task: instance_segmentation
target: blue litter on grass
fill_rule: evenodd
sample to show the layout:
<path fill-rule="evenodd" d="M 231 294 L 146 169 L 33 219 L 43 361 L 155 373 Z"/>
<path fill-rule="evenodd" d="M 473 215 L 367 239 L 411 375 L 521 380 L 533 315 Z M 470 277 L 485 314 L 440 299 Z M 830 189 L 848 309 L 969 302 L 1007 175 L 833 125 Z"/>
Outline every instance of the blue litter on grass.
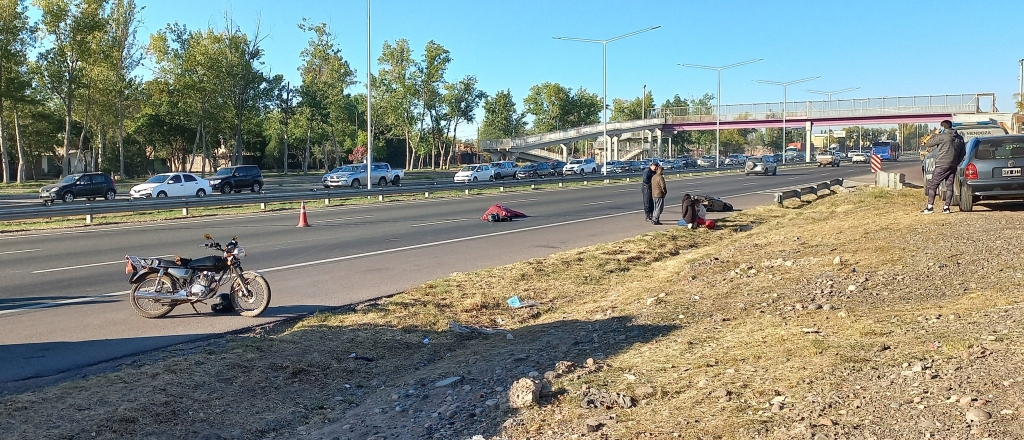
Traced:
<path fill-rule="evenodd" d="M 516 308 L 521 307 L 522 304 L 518 296 L 513 296 L 507 300 L 507 303 L 512 307 Z"/>

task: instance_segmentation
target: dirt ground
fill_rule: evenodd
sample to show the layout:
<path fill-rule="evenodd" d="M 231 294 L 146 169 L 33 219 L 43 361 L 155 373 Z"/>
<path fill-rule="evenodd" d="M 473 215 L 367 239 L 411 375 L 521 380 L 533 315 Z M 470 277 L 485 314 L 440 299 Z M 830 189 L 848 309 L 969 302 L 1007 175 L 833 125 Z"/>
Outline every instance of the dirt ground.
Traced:
<path fill-rule="evenodd" d="M 668 227 L 631 239 L 438 280 L 385 299 L 246 334 L 182 346 L 124 361 L 116 371 L 0 399 L 0 438 L 27 439 L 471 439 L 663 439 L 1011 439 L 1024 438 L 1024 341 L 1022 337 L 1024 268 L 1020 253 L 1020 205 L 968 213 L 920 215 L 921 191 L 867 189 L 822 198 L 798 209 L 759 208 L 724 219 L 716 231 Z M 534 404 L 517 409 L 522 384 L 540 391 Z M 514 308 L 505 302 L 512 295 L 537 304 Z"/>

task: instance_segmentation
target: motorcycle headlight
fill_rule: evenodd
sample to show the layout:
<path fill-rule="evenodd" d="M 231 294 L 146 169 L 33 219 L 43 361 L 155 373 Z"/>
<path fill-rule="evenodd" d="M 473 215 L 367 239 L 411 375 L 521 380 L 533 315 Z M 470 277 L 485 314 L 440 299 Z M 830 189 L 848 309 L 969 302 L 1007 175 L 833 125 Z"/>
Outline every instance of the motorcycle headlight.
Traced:
<path fill-rule="evenodd" d="M 234 250 L 232 254 L 239 260 L 245 259 L 246 253 L 244 249 L 244 248 L 239 247 Z"/>

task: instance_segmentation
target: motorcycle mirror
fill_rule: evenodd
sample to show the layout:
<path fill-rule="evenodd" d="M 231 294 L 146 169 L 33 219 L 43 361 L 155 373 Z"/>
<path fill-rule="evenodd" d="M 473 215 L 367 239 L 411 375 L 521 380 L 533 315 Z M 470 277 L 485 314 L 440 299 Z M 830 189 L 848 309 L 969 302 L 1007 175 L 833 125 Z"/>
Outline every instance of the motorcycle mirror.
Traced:
<path fill-rule="evenodd" d="M 212 240 L 212 236 L 209 234 L 204 234 L 204 238 L 207 240 Z"/>

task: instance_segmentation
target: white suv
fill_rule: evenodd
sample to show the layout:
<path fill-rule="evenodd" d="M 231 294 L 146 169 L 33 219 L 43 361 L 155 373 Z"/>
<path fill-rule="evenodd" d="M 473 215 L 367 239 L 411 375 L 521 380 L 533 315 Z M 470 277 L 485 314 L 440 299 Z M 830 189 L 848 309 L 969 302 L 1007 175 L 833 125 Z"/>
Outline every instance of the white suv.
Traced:
<path fill-rule="evenodd" d="M 573 173 L 583 175 L 587 173 L 597 173 L 598 167 L 594 159 L 592 158 L 586 158 L 582 159 L 571 159 L 563 169 L 563 174 L 568 174 Z"/>

